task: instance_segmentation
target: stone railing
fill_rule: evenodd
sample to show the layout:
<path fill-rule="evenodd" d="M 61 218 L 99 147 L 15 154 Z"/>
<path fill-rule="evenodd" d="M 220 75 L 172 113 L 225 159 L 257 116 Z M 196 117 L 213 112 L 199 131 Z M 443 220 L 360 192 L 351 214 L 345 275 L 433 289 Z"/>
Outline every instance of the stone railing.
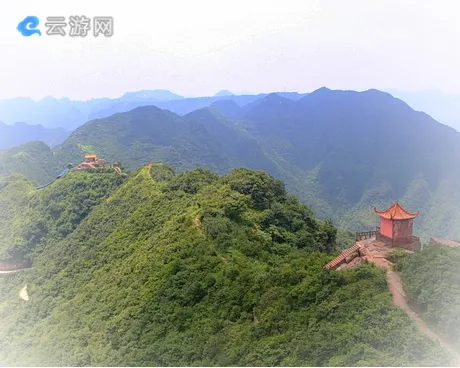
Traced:
<path fill-rule="evenodd" d="M 362 241 L 360 240 L 375 238 L 376 236 L 377 231 L 373 230 L 369 231 L 363 232 L 356 232 L 356 235 L 355 240 L 358 241 Z"/>

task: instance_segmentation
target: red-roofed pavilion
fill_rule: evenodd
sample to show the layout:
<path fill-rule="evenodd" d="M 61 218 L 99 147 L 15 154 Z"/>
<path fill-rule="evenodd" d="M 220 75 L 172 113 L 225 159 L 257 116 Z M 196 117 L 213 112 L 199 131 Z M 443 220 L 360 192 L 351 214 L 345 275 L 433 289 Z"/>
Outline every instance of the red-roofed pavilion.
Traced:
<path fill-rule="evenodd" d="M 384 211 L 379 211 L 374 207 L 374 211 L 380 218 L 380 226 L 377 230 L 376 237 L 380 240 L 384 241 L 393 245 L 404 245 L 414 243 L 413 230 L 413 219 L 419 215 L 419 210 L 415 213 L 411 213 L 407 211 L 396 201 L 394 204 Z"/>

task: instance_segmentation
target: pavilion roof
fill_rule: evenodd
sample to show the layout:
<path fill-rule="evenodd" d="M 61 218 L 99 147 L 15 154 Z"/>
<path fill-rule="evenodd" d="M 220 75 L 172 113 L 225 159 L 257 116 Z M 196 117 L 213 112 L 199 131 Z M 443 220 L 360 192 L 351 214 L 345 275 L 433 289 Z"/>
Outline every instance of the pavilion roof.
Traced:
<path fill-rule="evenodd" d="M 418 216 L 419 214 L 419 210 L 415 213 L 411 213 L 407 211 L 397 202 L 394 203 L 394 204 L 387 209 L 383 211 L 379 211 L 375 208 L 374 207 L 374 212 L 380 217 L 385 219 L 398 220 L 403 220 L 412 219 Z"/>

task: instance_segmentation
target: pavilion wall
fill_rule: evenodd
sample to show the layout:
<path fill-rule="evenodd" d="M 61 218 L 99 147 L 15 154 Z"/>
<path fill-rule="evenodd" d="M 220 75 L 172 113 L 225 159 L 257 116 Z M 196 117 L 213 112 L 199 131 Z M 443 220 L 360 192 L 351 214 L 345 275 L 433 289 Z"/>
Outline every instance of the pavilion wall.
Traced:
<path fill-rule="evenodd" d="M 412 236 L 413 228 L 413 220 L 411 219 L 409 220 L 393 220 L 393 237 L 394 243 L 399 244 L 403 244 L 412 243 L 413 239 L 413 234 Z"/>
<path fill-rule="evenodd" d="M 388 219 L 380 218 L 380 234 L 383 235 L 383 236 L 391 239 L 393 236 L 393 221 Z"/>

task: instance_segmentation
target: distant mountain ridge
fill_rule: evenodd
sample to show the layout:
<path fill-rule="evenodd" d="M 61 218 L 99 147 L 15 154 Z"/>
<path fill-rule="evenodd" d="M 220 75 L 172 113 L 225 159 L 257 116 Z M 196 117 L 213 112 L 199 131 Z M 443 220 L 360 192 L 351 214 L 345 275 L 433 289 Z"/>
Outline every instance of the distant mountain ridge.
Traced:
<path fill-rule="evenodd" d="M 184 97 L 173 93 L 167 90 L 141 90 L 141 91 L 125 93 L 120 99 L 132 100 L 136 100 L 143 99 L 157 101 L 167 101 L 184 99 Z"/>
<path fill-rule="evenodd" d="M 58 99 L 51 97 L 47 97 L 39 101 L 35 101 L 29 98 L 17 98 L 0 100 L 0 121 L 10 124 L 20 121 L 35 125 L 40 124 L 46 127 L 61 127 L 67 130 L 73 130 L 92 119 L 107 117 L 120 112 L 126 112 L 141 106 L 151 105 L 167 109 L 181 116 L 198 109 L 210 106 L 213 102 L 223 99 L 231 99 L 242 106 L 264 97 L 267 94 L 237 96 L 226 93 L 212 97 L 185 98 L 166 90 L 142 90 L 134 92 L 129 92 L 118 98 L 113 99 L 105 98 L 99 98 L 86 101 L 74 101 L 67 98 Z M 294 92 L 290 93 L 282 93 L 292 99 L 299 99 L 302 95 Z"/>
<path fill-rule="evenodd" d="M 267 158 L 254 140 L 243 135 L 230 120 L 217 110 L 207 108 L 196 110 L 181 117 L 167 110 L 163 110 L 154 106 L 143 106 L 126 113 L 118 113 L 108 118 L 92 120 L 80 128 L 74 131 L 64 143 L 53 150 L 63 165 L 67 162 L 75 162 L 82 158 L 82 154 L 94 152 L 111 161 L 121 161 L 129 168 L 134 168 L 149 162 L 167 162 L 182 170 L 192 169 L 201 166 L 222 174 L 240 166 L 257 167 L 270 173 L 275 173 L 276 169 L 271 160 Z M 250 156 L 245 155 L 250 152 Z"/>
<path fill-rule="evenodd" d="M 33 141 L 42 141 L 52 147 L 62 143 L 69 135 L 71 133 L 62 128 L 46 128 L 41 125 L 29 125 L 22 122 L 18 122 L 13 125 L 8 125 L 0 121 L 0 149 L 6 149 Z"/>
<path fill-rule="evenodd" d="M 227 90 L 222 90 L 220 91 L 214 95 L 214 97 L 231 96 L 233 95 L 233 93 Z"/>
<path fill-rule="evenodd" d="M 387 92 L 398 98 L 403 100 L 410 105 L 413 109 L 426 112 L 438 121 L 444 124 L 446 124 L 454 128 L 458 131 L 460 131 L 460 94 L 450 94 L 435 90 L 415 91 L 412 92 L 396 90 L 387 90 Z"/>
<path fill-rule="evenodd" d="M 53 156 L 59 167 L 82 160 L 83 154 L 93 152 L 110 161 L 122 161 L 129 170 L 148 162 L 165 162 L 181 170 L 203 167 L 224 174 L 237 166 L 263 170 L 285 182 L 289 191 L 299 196 L 322 218 L 332 218 L 339 227 L 360 231 L 375 228 L 376 222 L 372 207 L 385 208 L 398 199 L 408 210 L 422 212 L 415 222 L 415 233 L 423 238 L 430 236 L 460 238 L 460 170 L 457 164 L 460 158 L 460 135 L 454 129 L 439 123 L 424 113 L 415 111 L 404 102 L 384 92 L 372 90 L 362 92 L 348 91 L 336 91 L 323 88 L 295 99 L 274 93 L 263 96 L 237 96 L 233 99 L 214 101 L 211 105 L 180 116 L 170 111 L 151 106 L 139 107 L 128 112 L 115 114 L 109 117 L 90 121 L 73 132 L 65 142 L 53 149 Z M 189 108 L 202 100 L 184 99 Z"/>

